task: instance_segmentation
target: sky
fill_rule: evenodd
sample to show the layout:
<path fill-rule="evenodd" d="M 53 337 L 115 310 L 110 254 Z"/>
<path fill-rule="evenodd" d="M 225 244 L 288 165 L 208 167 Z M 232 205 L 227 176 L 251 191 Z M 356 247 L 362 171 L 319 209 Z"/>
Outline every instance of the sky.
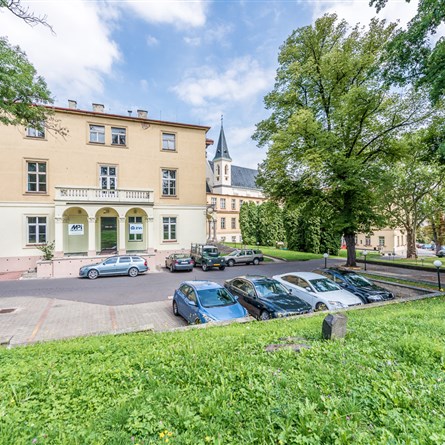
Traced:
<path fill-rule="evenodd" d="M 273 89 L 279 48 L 294 29 L 310 25 L 325 13 L 335 13 L 352 25 L 359 23 L 365 26 L 376 13 L 368 4 L 368 0 L 163 0 L 29 0 L 21 3 L 36 15 L 45 17 L 55 32 L 44 26 L 31 27 L 4 9 L 0 7 L 0 36 L 6 36 L 11 44 L 20 46 L 39 73 L 47 82 L 56 106 L 67 107 L 69 99 L 76 100 L 79 109 L 92 110 L 92 103 L 104 104 L 106 113 L 126 115 L 130 109 L 135 117 L 137 109 L 148 110 L 148 118 L 209 126 L 207 137 L 216 141 L 208 150 L 208 158 L 213 160 L 223 115 L 224 129 L 229 150 L 234 165 L 255 168 L 266 156 L 265 149 L 259 149 L 251 138 L 257 123 L 269 116 L 263 102 L 264 96 Z M 378 16 L 405 25 L 416 13 L 417 1 L 391 0 Z"/>

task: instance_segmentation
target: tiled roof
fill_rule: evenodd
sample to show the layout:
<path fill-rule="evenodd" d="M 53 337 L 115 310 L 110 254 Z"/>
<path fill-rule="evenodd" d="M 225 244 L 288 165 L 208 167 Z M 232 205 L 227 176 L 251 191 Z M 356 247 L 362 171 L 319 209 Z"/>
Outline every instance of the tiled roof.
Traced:
<path fill-rule="evenodd" d="M 258 174 L 258 170 L 232 165 L 231 168 L 231 186 L 234 187 L 254 189 L 258 189 L 256 182 L 256 178 Z M 214 170 L 214 162 L 209 160 L 209 164 L 213 172 Z"/>

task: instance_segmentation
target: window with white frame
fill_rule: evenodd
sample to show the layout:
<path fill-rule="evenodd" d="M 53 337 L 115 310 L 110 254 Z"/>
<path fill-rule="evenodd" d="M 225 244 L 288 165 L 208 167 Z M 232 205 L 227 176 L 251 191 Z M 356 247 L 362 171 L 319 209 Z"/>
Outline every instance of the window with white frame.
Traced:
<path fill-rule="evenodd" d="M 371 237 L 367 236 L 366 238 L 365 236 L 365 244 L 366 246 L 370 246 L 371 244 Z"/>
<path fill-rule="evenodd" d="M 236 218 L 231 218 L 231 229 L 236 229 Z"/>
<path fill-rule="evenodd" d="M 105 142 L 105 128 L 104 126 L 94 125 L 90 125 L 89 128 L 89 142 L 93 143 L 97 143 L 104 144 Z"/>
<path fill-rule="evenodd" d="M 235 243 L 236 241 L 236 236 L 232 236 L 232 242 Z"/>
<path fill-rule="evenodd" d="M 27 161 L 27 192 L 43 193 L 47 191 L 47 162 Z"/>
<path fill-rule="evenodd" d="M 211 205 L 216 208 L 217 202 L 217 198 L 215 197 L 211 197 Z"/>
<path fill-rule="evenodd" d="M 40 216 L 27 216 L 27 244 L 45 244 L 47 241 L 47 218 Z"/>
<path fill-rule="evenodd" d="M 123 128 L 112 127 L 111 130 L 111 134 L 112 144 L 115 145 L 126 145 L 126 130 L 127 129 Z"/>
<path fill-rule="evenodd" d="M 45 133 L 43 124 L 42 123 L 41 128 L 29 127 L 26 128 L 26 136 L 32 138 L 43 138 L 45 137 Z"/>
<path fill-rule="evenodd" d="M 226 218 L 224 217 L 222 217 L 220 221 L 220 225 L 221 229 L 225 229 L 226 227 Z"/>
<path fill-rule="evenodd" d="M 129 241 L 142 241 L 143 239 L 143 234 L 140 229 L 142 226 L 143 221 L 141 216 L 130 216 L 128 219 L 129 224 L 130 228 L 129 233 Z M 131 230 L 133 226 L 134 230 Z"/>
<path fill-rule="evenodd" d="M 162 170 L 162 195 L 165 196 L 176 196 L 176 170 Z"/>
<path fill-rule="evenodd" d="M 220 198 L 220 209 L 226 209 L 226 199 L 224 198 Z"/>
<path fill-rule="evenodd" d="M 163 217 L 163 240 L 166 241 L 172 241 L 176 240 L 176 235 L 177 221 L 176 217 Z"/>
<path fill-rule="evenodd" d="M 242 206 L 244 201 L 242 200 L 241 199 L 239 204 L 241 209 L 241 205 Z"/>
<path fill-rule="evenodd" d="M 385 245 L 385 237 L 383 236 L 379 236 L 379 245 L 380 247 L 384 247 Z"/>
<path fill-rule="evenodd" d="M 231 208 L 232 210 L 236 210 L 236 199 L 232 199 L 231 202 Z"/>
<path fill-rule="evenodd" d="M 176 151 L 176 134 L 172 133 L 162 133 L 162 150 L 172 151 Z"/>
<path fill-rule="evenodd" d="M 116 166 L 100 165 L 100 186 L 102 190 L 116 190 L 117 186 L 117 170 Z"/>

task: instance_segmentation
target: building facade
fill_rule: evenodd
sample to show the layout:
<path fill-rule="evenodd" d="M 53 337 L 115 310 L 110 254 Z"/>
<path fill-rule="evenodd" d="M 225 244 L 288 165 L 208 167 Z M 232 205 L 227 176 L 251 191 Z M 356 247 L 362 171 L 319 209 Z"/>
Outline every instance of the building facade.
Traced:
<path fill-rule="evenodd" d="M 239 213 L 241 206 L 244 202 L 254 202 L 259 205 L 266 199 L 256 183 L 257 170 L 233 165 L 229 152 L 223 126 L 222 124 L 213 161 L 207 161 L 207 171 L 206 175 L 207 189 L 207 237 L 209 241 L 243 243 L 239 221 Z"/>
<path fill-rule="evenodd" d="M 122 116 L 105 113 L 103 105 L 93 104 L 92 112 L 78 109 L 75 101 L 69 101 L 69 108 L 54 108 L 54 117 L 67 132 L 65 138 L 57 133 L 29 128 L 1 126 L 3 162 L 0 167 L 0 194 L 2 246 L 0 257 L 0 271 L 33 269 L 43 253 L 36 246 L 46 243 L 55 242 L 55 258 L 87 257 L 115 253 L 139 253 L 153 255 L 157 250 L 166 251 L 190 248 L 190 242 L 204 242 L 206 238 L 206 134 L 210 127 L 152 120 L 148 118 L 146 111 L 138 110 L 137 116 Z"/>
<path fill-rule="evenodd" d="M 393 254 L 401 256 L 405 256 L 407 251 L 407 236 L 405 231 L 398 229 L 385 228 L 380 230 L 376 230 L 371 234 L 357 234 L 355 242 L 357 250 L 369 250 L 378 251 L 383 254 Z"/>

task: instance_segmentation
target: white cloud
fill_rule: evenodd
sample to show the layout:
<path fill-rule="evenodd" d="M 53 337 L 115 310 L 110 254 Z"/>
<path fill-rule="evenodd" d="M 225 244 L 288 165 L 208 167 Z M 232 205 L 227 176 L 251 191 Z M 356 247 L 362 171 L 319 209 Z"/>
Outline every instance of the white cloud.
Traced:
<path fill-rule="evenodd" d="M 64 1 L 39 3 L 35 2 L 23 2 L 23 5 L 39 16 L 47 15 L 47 22 L 54 28 L 55 36 L 44 26 L 30 27 L 7 11 L 0 12 L 0 34 L 8 36 L 10 43 L 19 45 L 27 54 L 30 61 L 36 68 L 39 74 L 45 78 L 51 90 L 57 96 L 69 97 L 75 99 L 87 96 L 93 92 L 101 92 L 103 88 L 103 76 L 111 73 L 112 65 L 121 58 L 116 44 L 110 37 L 114 14 L 113 10 L 109 9 L 107 5 L 76 0 Z"/>
<path fill-rule="evenodd" d="M 146 38 L 146 42 L 148 46 L 156 46 L 159 44 L 159 40 L 156 37 L 149 35 Z"/>
<path fill-rule="evenodd" d="M 409 3 L 402 1 L 389 0 L 384 8 L 377 14 L 375 7 L 370 7 L 368 1 L 358 0 L 343 1 L 341 0 L 327 2 L 323 0 L 316 0 L 313 5 L 313 21 L 326 13 L 336 13 L 340 19 L 344 19 L 352 26 L 358 23 L 365 25 L 369 24 L 371 18 L 376 17 L 380 19 L 385 19 L 389 22 L 399 22 L 400 26 L 404 27 L 415 14 L 417 10 L 418 0 L 413 0 Z"/>
<path fill-rule="evenodd" d="M 229 66 L 225 72 L 219 72 L 214 68 L 206 66 L 197 68 L 188 73 L 182 81 L 172 89 L 182 100 L 194 106 L 199 107 L 203 106 L 209 100 L 216 102 L 242 102 L 254 97 L 272 85 L 274 73 L 261 67 L 258 62 L 250 57 L 244 57 L 235 59 L 225 65 Z"/>
<path fill-rule="evenodd" d="M 179 28 L 184 28 L 188 26 L 199 27 L 204 25 L 206 21 L 206 3 L 202 0 L 189 1 L 183 0 L 171 0 L 167 1 L 151 0 L 133 0 L 129 1 L 121 1 L 121 5 L 134 11 L 143 19 L 151 23 L 167 23 Z"/>
<path fill-rule="evenodd" d="M 199 46 L 201 43 L 201 38 L 199 37 L 186 37 L 188 36 L 184 37 L 184 42 L 189 45 L 192 46 Z"/>

